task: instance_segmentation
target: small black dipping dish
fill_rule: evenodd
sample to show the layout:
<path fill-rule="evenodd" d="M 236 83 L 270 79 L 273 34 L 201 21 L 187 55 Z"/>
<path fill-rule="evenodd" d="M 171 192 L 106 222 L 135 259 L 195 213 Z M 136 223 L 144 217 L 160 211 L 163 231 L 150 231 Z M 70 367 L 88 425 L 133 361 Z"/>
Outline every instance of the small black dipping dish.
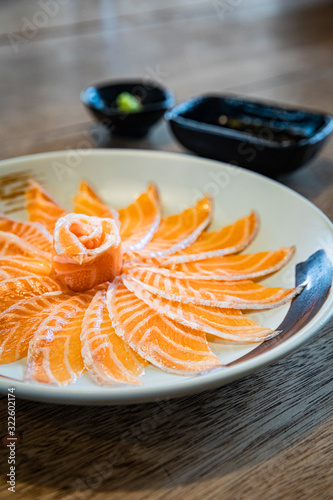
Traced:
<path fill-rule="evenodd" d="M 115 135 L 134 138 L 142 138 L 147 134 L 151 126 L 155 124 L 174 103 L 174 97 L 171 92 L 154 83 L 147 83 L 143 81 L 126 80 L 113 83 L 98 84 L 87 88 L 81 94 L 81 100 L 85 106 L 89 109 L 93 116 L 111 131 Z M 126 92 L 137 98 L 142 103 L 142 110 L 134 112 L 125 112 L 117 108 L 117 98 L 122 92 Z"/>
<path fill-rule="evenodd" d="M 204 95 L 190 99 L 176 106 L 165 115 L 175 136 L 183 146 L 199 155 L 245 167 L 271 177 L 294 170 L 309 160 L 318 152 L 333 129 L 333 116 L 297 109 L 287 108 L 269 103 L 264 103 L 233 96 Z"/>

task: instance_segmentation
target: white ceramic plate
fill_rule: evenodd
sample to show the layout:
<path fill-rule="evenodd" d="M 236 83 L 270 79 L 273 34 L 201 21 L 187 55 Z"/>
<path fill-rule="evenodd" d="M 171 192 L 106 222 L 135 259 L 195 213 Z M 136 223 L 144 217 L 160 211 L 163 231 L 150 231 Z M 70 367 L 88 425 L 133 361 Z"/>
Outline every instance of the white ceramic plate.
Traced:
<path fill-rule="evenodd" d="M 250 247 L 249 251 L 269 250 L 296 244 L 297 248 L 296 256 L 287 267 L 275 275 L 264 280 L 263 284 L 287 287 L 294 285 L 294 272 L 296 263 L 305 260 L 318 249 L 324 249 L 332 261 L 333 237 L 333 224 L 315 206 L 299 195 L 278 183 L 257 174 L 217 162 L 185 155 L 131 150 L 84 150 L 39 154 L 0 162 L 0 210 L 20 220 L 25 220 L 23 193 L 27 178 L 33 178 L 44 183 L 60 203 L 69 208 L 79 181 L 82 177 L 93 183 L 102 197 L 116 208 L 126 205 L 153 180 L 159 188 L 165 214 L 175 213 L 190 205 L 207 191 L 213 196 L 215 207 L 212 230 L 228 224 L 256 209 L 261 218 L 261 231 Z M 94 384 L 86 374 L 74 385 L 66 387 L 57 387 L 0 378 L 0 390 L 5 393 L 9 387 L 15 386 L 17 396 L 33 400 L 81 404 L 113 404 L 142 402 L 191 394 L 226 384 L 273 362 L 291 352 L 312 336 L 330 318 L 333 308 L 333 293 L 331 289 L 327 300 L 312 321 L 290 338 L 268 352 L 236 365 L 194 377 L 185 377 L 168 374 L 149 366 L 143 378 L 144 385 L 140 387 L 101 387 Z M 256 345 L 251 345 L 219 342 L 212 344 L 213 349 L 224 363 L 228 363 L 251 351 Z M 257 313 L 252 316 L 264 326 L 277 327 L 288 311 L 288 305 L 275 310 Z M 0 366 L 0 374 L 21 380 L 25 364 L 25 359 L 12 364 Z M 15 198 L 7 197 L 14 191 L 18 193 Z"/>

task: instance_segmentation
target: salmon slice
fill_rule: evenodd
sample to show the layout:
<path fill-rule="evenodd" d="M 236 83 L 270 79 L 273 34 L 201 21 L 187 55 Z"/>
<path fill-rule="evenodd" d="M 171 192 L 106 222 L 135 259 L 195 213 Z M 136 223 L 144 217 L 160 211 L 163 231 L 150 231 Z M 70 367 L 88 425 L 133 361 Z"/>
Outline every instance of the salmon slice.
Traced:
<path fill-rule="evenodd" d="M 265 309 L 277 307 L 289 301 L 301 292 L 301 288 L 290 289 L 276 288 L 278 287 L 267 288 L 256 283 L 250 280 L 236 281 L 197 280 L 170 278 L 155 274 L 145 270 L 141 270 L 131 269 L 129 276 L 136 282 L 154 294 L 173 301 L 225 308 L 250 309 Z"/>
<path fill-rule="evenodd" d="M 17 302 L 0 314 L 0 321 L 1 325 L 0 334 L 0 364 L 4 364 L 13 362 L 25 357 L 28 351 L 29 342 L 33 337 L 39 325 L 50 313 L 53 306 L 61 304 L 66 299 L 67 295 L 62 292 L 55 292 L 34 296 Z"/>
<path fill-rule="evenodd" d="M 245 342 L 261 342 L 275 336 L 278 333 L 269 328 L 263 328 L 254 321 L 247 317 L 238 309 L 224 309 L 215 307 L 211 307 L 190 303 L 184 303 L 172 301 L 152 294 L 137 283 L 130 279 L 124 276 L 123 281 L 126 287 L 134 293 L 137 297 L 145 302 L 148 306 L 162 314 L 186 326 L 215 336 L 224 340 L 244 343 Z"/>
<path fill-rule="evenodd" d="M 192 245 L 176 253 L 168 258 L 168 263 L 172 264 L 206 259 L 241 252 L 248 246 L 258 233 L 260 224 L 258 215 L 253 211 L 249 216 L 240 219 L 233 224 L 224 227 L 218 231 L 212 232 L 203 232 Z"/>
<path fill-rule="evenodd" d="M 121 239 L 123 243 L 124 251 L 130 251 L 139 250 L 145 246 L 153 237 L 159 226 L 160 222 L 160 209 L 158 193 L 156 188 L 152 183 L 148 187 L 147 192 L 140 195 L 135 201 L 127 207 L 119 210 L 120 230 Z"/>
<path fill-rule="evenodd" d="M 276 251 L 266 252 L 261 252 L 254 254 L 225 256 L 185 263 L 172 264 L 165 267 L 136 266 L 135 269 L 145 270 L 168 277 L 183 279 L 218 280 L 234 280 L 255 279 L 263 277 L 278 271 L 289 262 L 295 253 L 295 247 L 289 248 L 282 248 Z"/>
<path fill-rule="evenodd" d="M 0 256 L 21 256 L 33 258 L 41 258 L 47 260 L 51 259 L 51 254 L 42 250 L 18 236 L 14 234 L 7 232 L 0 231 Z"/>
<path fill-rule="evenodd" d="M 0 282 L 0 313 L 4 311 L 20 300 L 42 294 L 61 290 L 60 285 L 55 281 L 49 277 L 31 276 L 15 278 Z"/>
<path fill-rule="evenodd" d="M 25 380 L 62 386 L 74 383 L 82 374 L 85 369 L 81 352 L 80 332 L 86 309 L 96 292 L 91 290 L 89 293 L 79 294 L 69 298 L 57 306 L 54 307 L 50 313 L 39 325 L 29 345 L 27 364 L 25 375 Z"/>
<path fill-rule="evenodd" d="M 93 380 L 97 383 L 102 385 L 127 384 L 141 384 L 139 377 L 143 374 L 143 368 L 146 362 L 135 353 L 115 332 L 112 326 L 108 311 L 106 304 L 106 291 L 99 291 L 94 298 L 86 311 L 81 331 L 82 353 L 85 366 Z"/>
<path fill-rule="evenodd" d="M 26 193 L 27 205 L 27 211 L 29 216 L 29 220 L 33 222 L 37 222 L 41 224 L 52 234 L 57 220 L 65 214 L 65 210 L 57 204 L 49 194 L 35 181 L 30 181 L 30 186 Z"/>
<path fill-rule="evenodd" d="M 110 316 L 116 332 L 132 349 L 145 359 L 165 371 L 182 375 L 195 374 L 221 366 L 220 361 L 211 350 L 206 339 L 205 333 L 194 330 L 159 314 L 138 298 L 122 284 L 111 284 L 108 289 L 107 302 Z"/>
<path fill-rule="evenodd" d="M 27 355 L 29 344 L 43 321 L 52 318 L 61 323 L 66 315 L 70 315 L 72 308 L 77 313 L 78 311 L 77 306 L 87 308 L 89 304 L 96 292 L 103 288 L 104 284 L 83 294 L 74 294 L 60 291 L 42 294 L 20 300 L 4 311 L 0 315 L 0 364 L 10 363 L 19 360 Z M 67 312 L 62 309 L 65 303 Z"/>
<path fill-rule="evenodd" d="M 0 280 L 7 280 L 18 277 L 22 277 L 31 275 L 48 276 L 52 273 L 52 267 L 50 262 L 46 260 L 34 258 L 34 259 L 21 256 L 15 257 L 0 257 Z"/>
<path fill-rule="evenodd" d="M 190 245 L 195 241 L 210 222 L 211 218 L 212 204 L 211 199 L 206 197 L 197 202 L 196 206 L 186 209 L 181 213 L 162 219 L 161 223 L 153 238 L 139 253 L 139 257 L 164 257 L 179 251 Z"/>
<path fill-rule="evenodd" d="M 52 252 L 52 235 L 42 226 L 35 223 L 25 223 L 13 220 L 4 216 L 0 216 L 0 232 L 8 232 L 16 235 L 29 243 L 46 252 Z"/>
<path fill-rule="evenodd" d="M 74 196 L 74 212 L 80 214 L 84 214 L 90 216 L 95 216 L 103 218 L 109 218 L 113 219 L 118 220 L 118 216 L 117 211 L 111 208 L 106 204 L 102 200 L 88 183 L 86 180 L 82 180 L 79 186 L 79 190 L 78 194 Z"/>

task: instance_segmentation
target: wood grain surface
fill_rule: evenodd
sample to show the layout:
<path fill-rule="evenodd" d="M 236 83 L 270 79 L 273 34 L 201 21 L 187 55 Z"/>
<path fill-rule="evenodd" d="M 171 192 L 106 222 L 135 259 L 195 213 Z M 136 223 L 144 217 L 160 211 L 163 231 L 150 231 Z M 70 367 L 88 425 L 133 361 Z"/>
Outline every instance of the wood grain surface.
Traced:
<path fill-rule="evenodd" d="M 0 159 L 38 152 L 77 148 L 84 139 L 93 147 L 126 147 L 186 152 L 173 138 L 162 121 L 145 140 L 129 142 L 113 138 L 91 121 L 79 100 L 79 92 L 89 84 L 107 79 L 134 76 L 155 78 L 173 90 L 178 101 L 204 91 L 228 91 L 333 113 L 333 3 L 313 0 L 164 0 L 53 1 L 53 14 L 42 15 L 43 9 L 37 0 L 2 0 L 0 4 L 0 61 L 2 72 L 0 83 Z M 259 372 L 220 389 L 181 399 L 148 404 L 114 407 L 82 407 L 43 404 L 17 400 L 16 424 L 18 436 L 16 494 L 7 491 L 8 451 L 6 447 L 7 399 L 0 398 L 2 446 L 0 450 L 2 479 L 0 498 L 67 500 L 81 499 L 178 500 L 299 500 L 333 500 L 333 338 L 331 321 L 306 345 L 290 356 Z M 333 219 L 333 143 L 332 139 L 318 157 L 296 172 L 278 179 L 308 198 Z"/>

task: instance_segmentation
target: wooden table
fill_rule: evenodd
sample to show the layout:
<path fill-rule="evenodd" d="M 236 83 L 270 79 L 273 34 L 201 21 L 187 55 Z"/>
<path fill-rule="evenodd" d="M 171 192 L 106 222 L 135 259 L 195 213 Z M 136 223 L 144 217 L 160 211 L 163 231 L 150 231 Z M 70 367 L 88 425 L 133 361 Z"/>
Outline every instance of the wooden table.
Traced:
<path fill-rule="evenodd" d="M 0 157 L 5 158 L 45 151 L 77 148 L 83 139 L 90 141 L 93 147 L 132 147 L 185 152 L 172 138 L 163 121 L 144 141 L 129 143 L 111 138 L 93 124 L 78 100 L 80 91 L 90 83 L 118 77 L 153 77 L 174 90 L 178 100 L 206 91 L 230 91 L 333 112 L 333 3 L 312 0 L 167 0 L 59 1 L 44 2 L 44 9 L 38 1 L 2 0 L 0 7 L 0 59 L 2 74 L 0 81 Z M 98 408 L 52 405 L 18 400 L 16 420 L 20 439 L 17 448 L 17 472 L 16 499 L 113 499 L 237 500 L 296 499 L 324 500 L 333 498 L 333 395 L 332 391 L 333 325 L 331 321 L 308 344 L 286 359 L 226 387 L 191 397 L 153 404 Z M 332 140 L 316 160 L 280 181 L 306 196 L 333 219 L 333 144 Z M 7 403 L 4 398 L 0 401 L 4 435 L 7 421 Z M 13 498 L 3 475 L 0 499 Z M 7 474 L 7 448 L 1 448 L 2 473 Z"/>

